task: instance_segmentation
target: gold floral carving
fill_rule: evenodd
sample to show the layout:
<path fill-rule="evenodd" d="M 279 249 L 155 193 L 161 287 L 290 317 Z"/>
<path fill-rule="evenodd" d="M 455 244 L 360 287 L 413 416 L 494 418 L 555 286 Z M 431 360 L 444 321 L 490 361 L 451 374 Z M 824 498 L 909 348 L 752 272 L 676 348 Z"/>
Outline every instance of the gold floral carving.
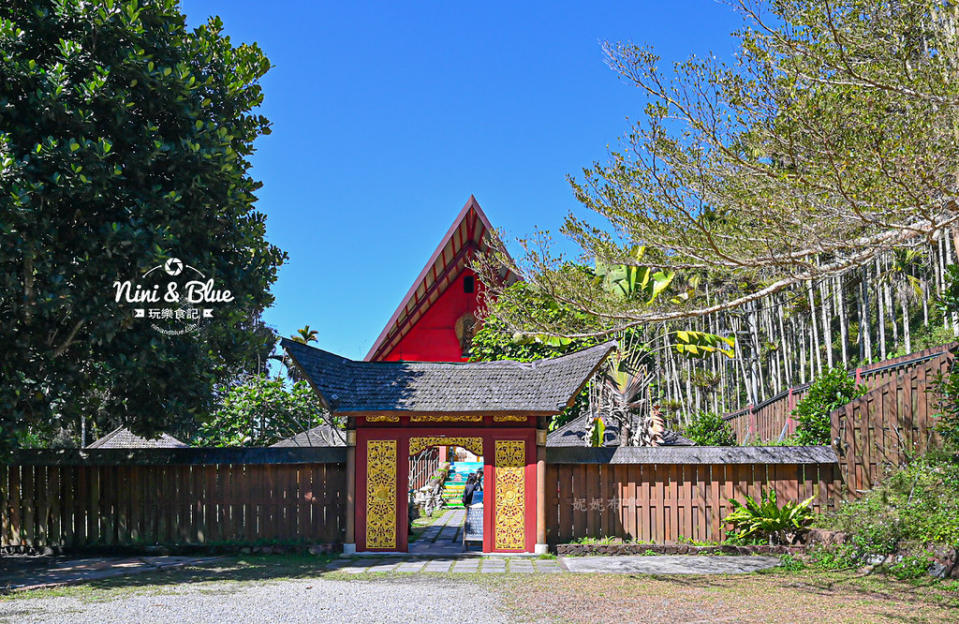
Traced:
<path fill-rule="evenodd" d="M 483 414 L 411 414 L 410 423 L 431 422 L 482 422 L 483 418 Z"/>
<path fill-rule="evenodd" d="M 366 544 L 367 548 L 396 548 L 397 529 L 396 522 L 397 487 L 397 440 L 370 440 L 367 444 L 367 483 L 366 487 L 367 501 Z"/>
<path fill-rule="evenodd" d="M 390 414 L 374 414 L 366 417 L 366 422 L 388 422 L 395 423 L 400 421 L 400 417 L 398 415 Z"/>
<path fill-rule="evenodd" d="M 500 414 L 493 417 L 494 422 L 527 422 L 527 417 L 525 416 L 505 414 Z"/>
<path fill-rule="evenodd" d="M 459 446 L 465 448 L 475 455 L 479 456 L 483 456 L 483 445 L 481 437 L 410 437 L 410 443 L 409 454 L 412 456 L 431 446 Z"/>
<path fill-rule="evenodd" d="M 494 453 L 495 479 L 494 496 L 495 500 L 494 513 L 494 548 L 498 549 L 525 550 L 525 480 L 524 475 L 526 460 L 526 442 L 519 440 L 496 440 Z"/>

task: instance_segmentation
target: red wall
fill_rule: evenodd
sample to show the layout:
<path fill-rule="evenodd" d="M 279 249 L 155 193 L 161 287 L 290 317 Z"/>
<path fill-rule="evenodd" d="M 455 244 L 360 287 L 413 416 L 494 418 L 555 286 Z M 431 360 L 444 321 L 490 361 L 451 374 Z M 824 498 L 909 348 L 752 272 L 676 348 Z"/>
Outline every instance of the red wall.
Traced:
<path fill-rule="evenodd" d="M 455 279 L 395 347 L 380 359 L 387 361 L 395 360 L 447 362 L 466 361 L 461 352 L 460 343 L 456 335 L 455 328 L 456 321 L 468 312 L 476 316 L 480 301 L 481 282 L 468 267 Z M 465 276 L 472 276 L 474 280 L 474 293 L 464 293 L 463 284 Z"/>

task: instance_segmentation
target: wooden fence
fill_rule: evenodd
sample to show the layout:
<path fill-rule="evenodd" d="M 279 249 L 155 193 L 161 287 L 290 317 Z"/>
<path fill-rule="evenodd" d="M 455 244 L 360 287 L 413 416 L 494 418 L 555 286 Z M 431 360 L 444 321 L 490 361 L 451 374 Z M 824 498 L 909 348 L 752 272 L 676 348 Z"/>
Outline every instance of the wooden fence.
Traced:
<path fill-rule="evenodd" d="M 762 491 L 774 490 L 780 503 L 814 497 L 813 506 L 817 512 L 834 508 L 839 499 L 841 482 L 834 452 L 827 447 L 729 447 L 587 448 L 547 448 L 546 499 L 548 538 L 549 543 L 565 543 L 577 538 L 612 536 L 657 543 L 676 543 L 683 540 L 722 541 L 727 532 L 722 520 L 731 510 L 728 498 L 743 501 L 746 494 L 758 500 Z"/>
<path fill-rule="evenodd" d="M 795 431 L 795 423 L 790 416 L 798 401 L 804 397 L 809 387 L 808 383 L 784 391 L 756 405 L 724 415 L 724 419 L 732 428 L 738 441 L 759 440 L 768 442 L 777 440 L 784 431 L 788 435 Z M 872 364 L 850 371 L 849 375 L 872 391 L 907 379 L 912 372 L 918 369 L 927 369 L 931 366 L 939 370 L 952 361 L 957 343 L 933 347 L 914 353 Z"/>
<path fill-rule="evenodd" d="M 938 374 L 948 372 L 954 357 L 951 351 L 913 365 L 891 382 L 878 387 L 831 413 L 831 429 L 838 453 L 843 476 L 851 497 L 880 483 L 887 469 L 901 465 L 909 458 L 924 453 L 928 448 L 940 445 L 941 441 L 934 428 L 935 420 L 934 415 L 939 412 L 939 396 L 930 389 Z"/>
<path fill-rule="evenodd" d="M 341 543 L 344 533 L 345 448 L 260 448 L 256 449 L 122 449 L 78 451 L 28 451 L 15 453 L 11 463 L 0 467 L 0 488 L 3 494 L 0 545 L 59 546 L 70 548 L 113 546 L 248 544 L 272 542 L 285 543 Z"/>

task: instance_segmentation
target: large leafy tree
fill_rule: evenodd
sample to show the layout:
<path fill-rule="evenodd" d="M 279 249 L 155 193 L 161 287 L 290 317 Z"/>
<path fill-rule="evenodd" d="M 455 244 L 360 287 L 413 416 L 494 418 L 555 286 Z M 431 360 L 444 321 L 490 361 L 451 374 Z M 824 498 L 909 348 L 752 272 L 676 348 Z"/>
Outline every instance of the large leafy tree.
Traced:
<path fill-rule="evenodd" d="M 300 381 L 287 386 L 281 378 L 271 379 L 263 375 L 257 375 L 232 388 L 218 408 L 200 428 L 194 442 L 202 446 L 268 446 L 280 440 L 325 423 L 330 424 L 333 430 L 338 428 L 324 410 L 315 394 L 306 381 Z"/>
<path fill-rule="evenodd" d="M 258 322 L 261 311 L 273 301 L 269 289 L 285 254 L 265 241 L 265 216 L 253 209 L 258 183 L 248 175 L 254 139 L 269 132 L 269 121 L 255 111 L 263 98 L 259 81 L 271 64 L 256 45 L 234 45 L 223 33 L 219 18 L 190 31 L 176 0 L 10 0 L 0 4 L 0 310 L 0 346 L 0 436 L 6 445 L 25 431 L 48 431 L 61 426 L 74 426 L 81 414 L 108 414 L 143 435 L 180 427 L 211 408 L 214 387 L 242 370 L 257 370 L 272 348 L 275 336 Z M 163 336 L 114 300 L 113 281 L 131 279 L 172 257 L 182 258 L 234 295 L 198 331 L 177 336 Z"/>
<path fill-rule="evenodd" d="M 725 291 L 712 293 L 712 300 L 692 299 L 678 308 L 661 298 L 656 306 L 641 301 L 597 296 L 596 284 L 564 271 L 551 245 L 528 244 L 525 259 L 509 268 L 558 300 L 605 320 L 604 326 L 590 330 L 563 330 L 567 335 L 580 337 L 643 324 L 700 316 L 753 303 L 806 282 L 840 274 L 893 249 L 914 246 L 942 231 L 957 231 L 959 168 L 959 5 L 942 0 L 886 1 L 856 0 L 740 0 L 736 3 L 745 19 L 736 62 L 727 65 L 710 56 L 694 57 L 665 70 L 653 50 L 626 42 L 606 45 L 609 65 L 645 96 L 645 113 L 605 162 L 588 169 L 573 184 L 577 196 L 593 213 L 585 217 L 570 216 L 564 229 L 588 256 L 610 263 L 637 264 L 630 252 L 638 245 L 655 245 L 662 253 L 651 261 L 665 270 L 706 271 L 711 280 L 729 278 Z M 735 282 L 745 279 L 753 286 L 741 289 Z"/>

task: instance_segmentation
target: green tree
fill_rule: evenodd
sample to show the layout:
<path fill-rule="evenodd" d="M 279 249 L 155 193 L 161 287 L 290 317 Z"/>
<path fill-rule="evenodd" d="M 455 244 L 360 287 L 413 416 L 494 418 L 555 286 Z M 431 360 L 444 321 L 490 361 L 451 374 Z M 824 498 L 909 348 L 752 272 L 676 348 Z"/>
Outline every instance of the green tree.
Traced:
<path fill-rule="evenodd" d="M 607 322 L 597 332 L 701 316 L 754 303 L 787 289 L 841 275 L 891 249 L 910 246 L 955 228 L 959 179 L 959 6 L 943 0 L 876 2 L 864 0 L 738 0 L 744 27 L 735 34 L 739 48 L 735 63 L 726 64 L 707 54 L 664 68 L 654 51 L 641 45 L 614 42 L 605 46 L 610 66 L 642 95 L 643 114 L 605 161 L 594 165 L 573 182 L 574 193 L 593 214 L 568 217 L 563 230 L 586 256 L 611 264 L 638 265 L 631 252 L 638 245 L 655 244 L 661 252 L 650 264 L 665 271 L 700 271 L 729 284 L 711 299 L 676 308 L 664 297 L 652 306 L 639 299 L 603 297 L 598 284 L 556 269 L 563 263 L 546 237 L 528 242 L 522 263 L 500 258 L 516 274 L 576 310 L 592 311 Z M 735 287 L 740 280 L 755 283 L 754 288 Z"/>
<path fill-rule="evenodd" d="M 315 394 L 306 382 L 296 382 L 288 390 L 282 379 L 271 379 L 263 375 L 256 375 L 243 384 L 233 387 L 223 399 L 222 404 L 200 428 L 193 443 L 198 446 L 246 446 L 253 447 L 268 446 L 278 441 L 329 421 Z"/>
<path fill-rule="evenodd" d="M 846 370 L 839 366 L 825 371 L 813 381 L 807 392 L 797 404 L 792 413 L 798 421 L 794 442 L 798 445 L 829 445 L 831 440 L 831 412 L 852 400 L 866 393 L 867 389 L 865 385 L 858 385 L 849 376 Z"/>
<path fill-rule="evenodd" d="M 140 434 L 175 429 L 208 412 L 214 399 L 213 388 L 244 370 L 256 370 L 272 348 L 275 336 L 258 322 L 260 312 L 274 300 L 269 290 L 285 254 L 265 241 L 265 216 L 253 209 L 258 182 L 248 175 L 254 139 L 269 132 L 269 121 L 255 112 L 263 97 L 259 81 L 271 64 L 256 45 L 234 45 L 223 33 L 219 18 L 190 31 L 176 0 L 10 0 L 0 5 L 0 310 L 0 340 L 4 353 L 0 366 L 0 449 L 28 430 L 44 435 L 64 425 L 75 429 L 81 414 L 107 413 Z M 181 258 L 232 293 L 234 302 L 216 307 L 216 318 L 196 332 L 178 336 L 161 336 L 114 299 L 113 282 L 137 277 L 172 257 Z"/>
<path fill-rule="evenodd" d="M 735 434 L 729 424 L 718 415 L 711 412 L 701 412 L 694 416 L 689 424 L 683 429 L 683 434 L 694 443 L 703 446 L 736 446 Z"/>

